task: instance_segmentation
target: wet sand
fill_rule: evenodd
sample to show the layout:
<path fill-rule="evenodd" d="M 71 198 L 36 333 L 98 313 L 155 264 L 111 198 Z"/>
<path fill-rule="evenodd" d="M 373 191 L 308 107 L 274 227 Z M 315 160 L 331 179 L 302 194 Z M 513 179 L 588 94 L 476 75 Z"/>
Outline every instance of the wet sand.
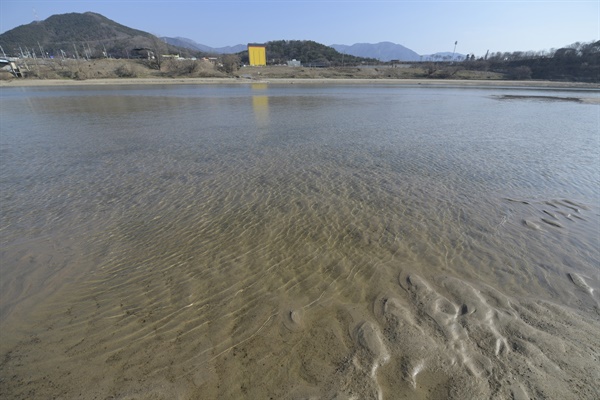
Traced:
<path fill-rule="evenodd" d="M 58 80 L 52 80 L 16 79 L 0 81 L 0 87 L 35 86 L 69 86 L 102 85 L 151 85 L 188 84 L 193 85 L 212 84 L 238 84 L 261 83 L 284 84 L 308 84 L 312 85 L 337 84 L 350 85 L 354 84 L 367 85 L 425 85 L 458 87 L 462 86 L 467 87 L 479 86 L 484 87 L 522 87 L 545 88 L 563 88 L 600 89 L 600 85 L 593 83 L 546 81 L 519 81 L 497 80 L 461 80 L 419 79 L 361 79 L 343 78 L 335 79 L 319 78 L 315 79 L 309 78 L 304 79 L 284 78 L 253 79 L 235 78 L 120 78 L 118 79 Z"/>

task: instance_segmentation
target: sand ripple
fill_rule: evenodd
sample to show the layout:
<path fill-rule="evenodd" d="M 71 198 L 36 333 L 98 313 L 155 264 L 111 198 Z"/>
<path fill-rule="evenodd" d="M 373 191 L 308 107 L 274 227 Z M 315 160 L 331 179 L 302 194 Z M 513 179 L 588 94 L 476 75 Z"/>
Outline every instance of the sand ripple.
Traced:
<path fill-rule="evenodd" d="M 100 398 L 455 399 L 599 399 L 600 320 L 599 311 L 597 168 L 591 131 L 598 121 L 589 105 L 572 102 L 497 101 L 478 90 L 363 88 L 258 88 L 238 87 L 106 90 L 89 94 L 43 92 L 26 98 L 15 92 L 2 120 L 0 263 L 0 398 Z M 579 125 L 560 117 L 567 112 Z M 470 123 L 475 109 L 480 123 Z M 24 127 L 17 114 L 31 122 Z"/>

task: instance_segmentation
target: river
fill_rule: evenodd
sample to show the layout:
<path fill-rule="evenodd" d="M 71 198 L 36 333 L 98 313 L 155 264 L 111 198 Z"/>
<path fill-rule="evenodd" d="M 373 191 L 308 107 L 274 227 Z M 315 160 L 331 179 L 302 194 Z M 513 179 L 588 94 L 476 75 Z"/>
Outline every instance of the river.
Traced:
<path fill-rule="evenodd" d="M 3 88 L 1 92 L 0 202 L 0 396 L 6 399 L 80 398 L 85 399 L 284 399 L 468 399 L 595 399 L 600 397 L 600 122 L 597 90 L 369 85 L 247 85 L 154 85 Z"/>

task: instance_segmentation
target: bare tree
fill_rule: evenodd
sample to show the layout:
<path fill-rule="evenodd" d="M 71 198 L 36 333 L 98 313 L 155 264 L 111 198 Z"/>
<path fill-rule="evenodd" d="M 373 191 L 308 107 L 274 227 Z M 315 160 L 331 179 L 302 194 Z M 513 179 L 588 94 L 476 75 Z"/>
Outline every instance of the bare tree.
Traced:
<path fill-rule="evenodd" d="M 239 56 L 234 54 L 227 54 L 222 57 L 220 69 L 224 72 L 228 73 L 229 74 L 234 72 L 239 68 L 240 60 Z"/>
<path fill-rule="evenodd" d="M 156 36 L 153 36 L 152 41 L 152 51 L 154 54 L 154 59 L 149 60 L 151 68 L 155 68 L 160 71 L 162 67 L 163 63 L 163 54 L 168 51 L 167 45 Z"/>

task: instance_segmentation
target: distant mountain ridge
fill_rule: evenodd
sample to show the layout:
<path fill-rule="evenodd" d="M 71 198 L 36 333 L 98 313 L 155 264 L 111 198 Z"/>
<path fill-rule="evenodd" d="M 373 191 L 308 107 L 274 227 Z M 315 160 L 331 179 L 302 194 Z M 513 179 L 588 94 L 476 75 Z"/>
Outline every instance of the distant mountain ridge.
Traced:
<path fill-rule="evenodd" d="M 383 61 L 399 60 L 402 61 L 419 61 L 421 56 L 417 53 L 401 45 L 390 42 L 380 42 L 375 44 L 365 43 L 358 43 L 351 45 L 334 44 L 330 46 L 342 53 L 360 57 L 374 58 Z"/>
<path fill-rule="evenodd" d="M 205 45 L 198 43 L 191 39 L 179 37 L 171 38 L 173 37 L 160 37 L 167 43 L 176 46 L 211 54 L 233 54 L 241 52 L 247 49 L 247 45 L 239 44 L 234 46 L 230 46 L 215 48 Z"/>
<path fill-rule="evenodd" d="M 388 62 L 394 60 L 405 61 L 449 61 L 453 60 L 457 61 L 465 59 L 464 55 L 456 53 L 453 59 L 453 53 L 449 52 L 443 52 L 426 55 L 420 55 L 414 51 L 402 45 L 389 42 L 381 42 L 373 44 L 367 43 L 358 43 L 351 45 L 334 44 L 330 46 L 342 53 L 360 57 L 374 58 L 384 62 Z"/>

